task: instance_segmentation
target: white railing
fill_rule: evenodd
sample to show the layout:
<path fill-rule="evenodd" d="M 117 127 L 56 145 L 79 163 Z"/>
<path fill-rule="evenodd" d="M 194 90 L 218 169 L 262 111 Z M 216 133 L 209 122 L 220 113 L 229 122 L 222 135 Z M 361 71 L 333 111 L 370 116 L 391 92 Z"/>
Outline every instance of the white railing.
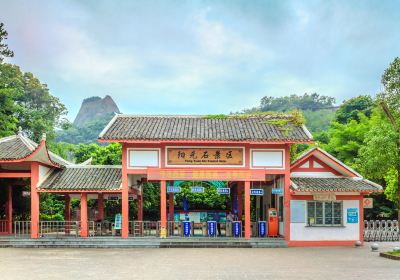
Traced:
<path fill-rule="evenodd" d="M 31 232 L 31 221 L 15 221 L 14 224 L 14 234 L 16 238 L 29 236 Z"/>
<path fill-rule="evenodd" d="M 134 237 L 141 237 L 152 236 L 159 237 L 160 235 L 160 222 L 158 221 L 129 221 L 129 234 Z"/>
<path fill-rule="evenodd" d="M 55 237 L 62 236 L 79 236 L 80 232 L 80 222 L 78 221 L 40 221 L 39 224 L 39 235 L 42 237 L 51 236 Z"/>

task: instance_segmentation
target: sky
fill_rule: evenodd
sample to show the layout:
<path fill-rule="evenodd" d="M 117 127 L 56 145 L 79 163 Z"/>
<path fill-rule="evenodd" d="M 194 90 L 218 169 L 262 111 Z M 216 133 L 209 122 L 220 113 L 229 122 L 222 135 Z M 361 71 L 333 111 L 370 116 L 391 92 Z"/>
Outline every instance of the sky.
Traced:
<path fill-rule="evenodd" d="M 290 94 L 316 93 L 335 97 L 338 104 L 344 100 L 362 94 L 375 94 L 381 90 L 380 79 L 383 72 L 400 52 L 400 1 L 328 1 L 246 1 L 183 1 L 121 1 L 73 1 L 40 1 L 0 0 L 0 22 L 4 23 L 9 34 L 7 42 L 16 55 L 7 61 L 19 65 L 23 71 L 34 73 L 69 109 L 68 119 L 73 120 L 83 99 L 89 97 L 111 95 L 123 113 L 138 114 L 211 114 L 237 112 L 243 109 L 257 106 L 263 96 L 282 96 Z"/>

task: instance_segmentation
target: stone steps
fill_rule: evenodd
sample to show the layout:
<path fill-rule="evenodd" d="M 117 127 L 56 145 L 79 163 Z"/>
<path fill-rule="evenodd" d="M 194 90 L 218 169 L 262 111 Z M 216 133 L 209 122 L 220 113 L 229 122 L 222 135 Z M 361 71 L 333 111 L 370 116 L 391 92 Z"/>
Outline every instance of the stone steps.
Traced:
<path fill-rule="evenodd" d="M 286 241 L 281 239 L 255 239 L 248 241 L 241 239 L 217 239 L 197 238 L 170 238 L 166 239 L 152 238 L 128 238 L 128 239 L 101 237 L 84 239 L 80 238 L 64 238 L 16 239 L 8 238 L 4 239 L 0 239 L 0 248 L 12 247 L 17 248 L 283 248 L 287 247 Z"/>

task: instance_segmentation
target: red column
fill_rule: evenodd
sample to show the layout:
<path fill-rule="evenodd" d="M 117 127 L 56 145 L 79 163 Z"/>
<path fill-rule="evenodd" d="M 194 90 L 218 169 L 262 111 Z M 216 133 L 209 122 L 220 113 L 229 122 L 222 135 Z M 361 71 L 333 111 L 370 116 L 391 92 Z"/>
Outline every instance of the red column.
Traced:
<path fill-rule="evenodd" d="M 243 182 L 238 182 L 237 186 L 237 190 L 238 208 L 238 220 L 241 221 L 242 221 L 243 207 L 243 199 L 242 195 L 243 191 Z"/>
<path fill-rule="evenodd" d="M 104 194 L 100 193 L 98 195 L 98 215 L 97 219 L 99 220 L 103 220 L 104 218 L 104 206 L 103 195 Z"/>
<path fill-rule="evenodd" d="M 142 194 L 139 194 L 138 197 L 138 221 L 143 221 L 143 198 Z"/>
<path fill-rule="evenodd" d="M 70 232 L 71 223 L 70 225 L 71 220 L 70 203 L 70 197 L 67 193 L 65 196 L 65 204 L 64 219 L 66 223 L 65 232 L 67 234 L 71 233 Z"/>
<path fill-rule="evenodd" d="M 122 201 L 121 199 L 122 207 L 122 230 L 121 234 L 122 238 L 128 238 L 129 234 L 129 188 L 128 184 L 127 163 L 127 149 L 125 144 L 123 144 L 122 147 Z"/>
<path fill-rule="evenodd" d="M 251 227 L 250 222 L 251 224 L 250 207 L 250 183 L 249 181 L 245 181 L 244 186 L 244 192 L 245 210 L 245 230 L 244 228 L 245 234 L 245 239 L 248 240 L 250 239 L 251 235 Z"/>
<path fill-rule="evenodd" d="M 360 195 L 359 204 L 359 213 L 360 211 L 359 218 L 359 231 L 360 231 L 359 235 L 360 235 L 359 239 L 362 244 L 364 244 L 364 239 L 363 235 L 364 231 L 364 212 L 363 199 L 363 195 Z"/>
<path fill-rule="evenodd" d="M 161 180 L 160 183 L 160 211 L 161 229 L 160 236 L 161 238 L 165 238 L 166 236 L 167 216 L 166 209 L 166 182 L 165 180 Z"/>
<path fill-rule="evenodd" d="M 284 224 L 285 232 L 285 240 L 289 242 L 290 240 L 290 201 L 291 197 L 290 192 L 290 144 L 286 145 L 285 154 L 285 165 L 284 186 L 284 199 L 285 219 L 285 226 Z"/>
<path fill-rule="evenodd" d="M 174 195 L 173 193 L 169 193 L 169 218 L 170 216 L 169 220 L 171 221 L 174 221 Z"/>
<path fill-rule="evenodd" d="M 39 177 L 39 164 L 36 162 L 32 162 L 31 165 L 31 238 L 38 238 L 39 236 L 39 194 L 37 188 L 38 181 Z"/>
<path fill-rule="evenodd" d="M 8 194 L 7 211 L 8 229 L 8 234 L 12 234 L 12 200 L 12 186 L 10 185 L 8 185 Z"/>
<path fill-rule="evenodd" d="M 81 237 L 86 238 L 88 235 L 88 226 L 87 207 L 87 193 L 82 193 L 81 196 L 80 214 L 81 218 Z"/>

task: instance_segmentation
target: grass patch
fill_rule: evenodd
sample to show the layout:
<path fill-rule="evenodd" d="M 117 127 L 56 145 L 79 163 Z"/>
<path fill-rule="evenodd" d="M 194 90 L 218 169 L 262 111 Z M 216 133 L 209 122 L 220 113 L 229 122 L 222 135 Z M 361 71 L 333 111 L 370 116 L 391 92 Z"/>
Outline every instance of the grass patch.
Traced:
<path fill-rule="evenodd" d="M 400 250 L 398 250 L 394 251 L 387 252 L 385 253 L 393 256 L 396 256 L 400 257 Z"/>

